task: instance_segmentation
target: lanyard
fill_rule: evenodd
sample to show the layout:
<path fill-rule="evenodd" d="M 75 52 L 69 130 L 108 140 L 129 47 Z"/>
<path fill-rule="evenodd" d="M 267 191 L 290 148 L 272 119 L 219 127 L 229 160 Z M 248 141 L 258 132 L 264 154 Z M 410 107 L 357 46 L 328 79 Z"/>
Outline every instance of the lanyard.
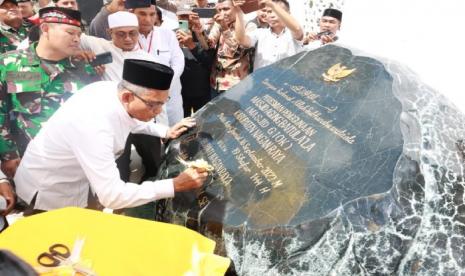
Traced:
<path fill-rule="evenodd" d="M 150 53 L 152 45 L 153 37 L 154 30 L 152 30 L 150 37 L 149 47 L 148 48 L 147 53 Z M 142 50 L 143 48 L 141 44 L 139 40 L 138 42 L 139 46 Z"/>

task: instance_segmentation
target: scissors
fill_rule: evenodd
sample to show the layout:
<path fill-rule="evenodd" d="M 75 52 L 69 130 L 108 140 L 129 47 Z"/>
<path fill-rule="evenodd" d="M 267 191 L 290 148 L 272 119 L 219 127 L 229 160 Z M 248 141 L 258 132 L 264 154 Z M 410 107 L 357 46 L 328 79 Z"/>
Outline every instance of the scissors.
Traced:
<path fill-rule="evenodd" d="M 83 245 L 84 245 L 84 239 L 79 238 L 75 241 L 72 252 L 70 250 L 66 245 L 57 243 L 50 246 L 48 252 L 44 252 L 40 254 L 37 258 L 38 263 L 43 266 L 48 268 L 66 266 L 71 267 L 74 271 L 79 273 L 83 275 L 92 276 L 96 276 L 97 274 L 87 266 L 83 265 L 80 261 L 80 257 Z"/>
<path fill-rule="evenodd" d="M 69 248 L 65 245 L 61 244 L 54 244 L 49 248 L 49 252 L 44 252 L 39 255 L 37 259 L 38 263 L 43 266 L 48 267 L 55 267 L 59 266 L 62 262 L 66 261 L 70 256 L 70 252 Z"/>

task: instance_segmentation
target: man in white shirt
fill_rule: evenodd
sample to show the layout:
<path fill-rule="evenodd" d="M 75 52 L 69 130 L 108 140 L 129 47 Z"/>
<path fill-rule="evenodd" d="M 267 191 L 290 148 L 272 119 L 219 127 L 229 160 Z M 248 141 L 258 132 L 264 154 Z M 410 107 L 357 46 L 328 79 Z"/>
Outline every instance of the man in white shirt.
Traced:
<path fill-rule="evenodd" d="M 172 84 L 170 88 L 170 99 L 167 104 L 167 109 L 169 125 L 172 125 L 180 120 L 184 117 L 182 102 L 180 76 L 182 75 L 185 65 L 184 56 L 175 34 L 172 30 L 157 26 L 154 25 L 157 19 L 156 7 L 153 3 L 147 7 L 137 7 L 132 10 L 138 19 L 140 33 L 138 43 L 139 48 L 145 51 L 154 57 L 156 62 L 169 66 L 174 70 L 174 75 Z"/>
<path fill-rule="evenodd" d="M 83 34 L 81 37 L 81 48 L 99 54 L 106 52 L 112 53 L 113 62 L 105 65 L 105 70 L 102 79 L 120 82 L 122 78 L 124 60 L 128 58 L 152 61 L 156 62 L 155 57 L 140 49 L 137 46 L 139 35 L 139 26 L 137 16 L 132 13 L 125 11 L 119 11 L 108 15 L 108 23 L 109 29 L 107 30 L 111 38 L 111 42 L 105 39 Z M 129 181 L 130 171 L 130 164 L 131 144 L 133 141 L 133 135 L 130 135 L 128 141 L 124 154 L 117 160 L 118 167 L 121 175 L 121 179 L 125 181 Z M 146 151 L 150 153 L 150 157 L 159 162 L 161 157 L 161 148 L 159 137 L 146 136 L 151 142 Z M 157 122 L 168 125 L 168 117 L 165 105 L 162 111 L 157 117 Z M 146 171 L 156 170 L 158 168 L 146 159 L 148 154 L 141 153 Z M 149 175 L 153 177 L 156 173 Z"/>
<path fill-rule="evenodd" d="M 130 132 L 144 133 L 167 138 L 176 138 L 189 127 L 193 127 L 195 123 L 190 119 L 185 119 L 171 128 L 151 122 L 156 115 L 161 112 L 161 106 L 168 100 L 168 91 L 173 75 L 172 69 L 163 65 L 147 61 L 126 59 L 124 65 L 123 82 L 98 82 L 87 86 L 73 96 L 54 114 L 28 147 L 15 176 L 16 189 L 18 196 L 37 210 L 48 210 L 70 206 L 87 207 L 89 187 L 106 208 L 117 209 L 137 206 L 162 198 L 173 197 L 175 192 L 185 191 L 201 187 L 208 173 L 200 169 L 189 168 L 172 179 L 156 181 L 145 181 L 140 185 L 123 182 L 120 178 L 115 162 L 116 157 L 123 151 L 126 139 Z"/>
<path fill-rule="evenodd" d="M 302 50 L 303 31 L 298 21 L 289 14 L 290 9 L 289 4 L 286 0 L 260 0 L 259 4 L 266 7 L 267 17 L 269 28 L 260 28 L 248 33 L 245 32 L 245 24 L 242 10 L 239 8 L 246 0 L 235 0 L 236 17 L 235 30 L 235 36 L 237 41 L 244 47 L 252 47 L 257 44 L 255 53 L 254 64 L 254 70 L 264 67 L 284 58 L 294 55 Z"/>
<path fill-rule="evenodd" d="M 135 59 L 148 60 L 156 62 L 155 58 L 146 52 L 136 47 L 139 36 L 139 27 L 137 17 L 132 13 L 125 11 L 119 11 L 108 15 L 108 23 L 109 27 L 108 31 L 111 38 L 111 42 L 105 39 L 83 34 L 80 42 L 82 50 L 88 50 L 98 54 L 106 52 L 110 52 L 113 58 L 113 62 L 105 65 L 105 70 L 102 76 L 102 80 L 121 81 L 122 79 L 123 65 L 125 59 L 130 58 Z"/>
<path fill-rule="evenodd" d="M 313 50 L 322 46 L 326 44 L 334 42 L 338 39 L 337 32 L 340 30 L 342 17 L 342 12 L 336 9 L 329 8 L 324 10 L 322 17 L 320 19 L 319 24 L 320 32 L 318 33 L 312 32 L 305 36 L 304 41 L 305 49 L 309 50 Z"/>
<path fill-rule="evenodd" d="M 139 31 L 140 33 L 137 45 L 139 48 L 146 52 L 154 58 L 156 62 L 169 66 L 173 69 L 174 74 L 169 93 L 170 98 L 166 105 L 167 120 L 163 117 L 161 118 L 157 117 L 157 122 L 167 123 L 167 125 L 172 125 L 184 117 L 180 77 L 183 72 L 185 63 L 184 59 L 184 55 L 173 31 L 164 27 L 154 26 L 158 17 L 154 0 L 147 0 L 147 5 L 143 6 L 131 1 L 125 3 L 130 9 L 133 4 L 138 4 L 130 10 L 137 16 L 139 24 Z M 160 152 L 152 146 L 156 143 L 159 144 L 159 140 L 155 137 L 138 134 L 130 136 L 131 141 L 134 145 L 141 158 L 145 168 L 145 172 L 142 180 L 147 179 L 156 175 L 160 162 Z"/>

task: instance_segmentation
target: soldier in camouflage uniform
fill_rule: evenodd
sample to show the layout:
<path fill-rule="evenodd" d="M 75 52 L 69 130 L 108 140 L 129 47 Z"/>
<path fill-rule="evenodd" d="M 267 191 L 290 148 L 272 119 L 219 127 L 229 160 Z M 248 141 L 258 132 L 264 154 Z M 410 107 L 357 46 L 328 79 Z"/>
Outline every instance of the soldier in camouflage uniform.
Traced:
<path fill-rule="evenodd" d="M 18 4 L 18 7 L 21 12 L 21 15 L 23 19 L 23 25 L 27 28 L 25 29 L 29 30 L 38 23 L 39 17 L 38 19 L 38 14 L 35 13 L 32 0 L 16 0 Z"/>
<path fill-rule="evenodd" d="M 16 0 L 4 0 L 0 5 L 0 54 L 16 49 L 20 42 L 26 38 L 28 34 L 28 29 L 26 25 L 22 19 Z"/>
<path fill-rule="evenodd" d="M 69 58 L 80 51 L 79 47 L 81 31 L 80 26 L 80 12 L 68 9 L 55 7 L 50 7 L 40 10 L 41 23 L 40 27 L 42 32 L 39 42 L 31 45 L 29 49 L 10 52 L 0 56 L 0 158 L 2 171 L 9 177 L 13 177 L 22 155 L 28 143 L 39 131 L 41 127 L 66 99 L 83 86 L 99 79 L 92 67 L 85 63 L 76 63 Z"/>

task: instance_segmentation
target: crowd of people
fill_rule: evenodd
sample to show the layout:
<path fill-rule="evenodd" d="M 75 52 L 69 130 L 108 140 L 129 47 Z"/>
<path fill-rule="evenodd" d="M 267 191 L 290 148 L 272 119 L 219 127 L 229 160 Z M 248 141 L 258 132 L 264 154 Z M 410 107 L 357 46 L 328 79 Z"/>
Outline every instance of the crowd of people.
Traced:
<path fill-rule="evenodd" d="M 196 123 L 189 116 L 214 98 L 230 89 L 255 70 L 307 49 L 311 50 L 337 40 L 343 14 L 339 10 L 328 8 L 322 13 L 319 33 L 305 33 L 298 20 L 291 15 L 289 3 L 285 0 L 258 0 L 259 7 L 253 20 L 246 22 L 242 7 L 246 4 L 246 0 L 218 0 L 214 5 L 205 0 L 196 0 L 193 7 L 178 6 L 171 1 L 139 0 L 110 0 L 98 13 L 88 26 L 83 26 L 77 0 L 0 0 L 0 151 L 1 169 L 5 176 L 0 179 L 0 194 L 7 202 L 3 215 L 11 211 L 18 202 L 23 204 L 26 213 L 34 213 L 69 206 L 88 207 L 93 196 L 106 207 L 116 209 L 137 206 L 160 198 L 173 197 L 175 192 L 200 188 L 207 177 L 207 172 L 199 168 L 189 168 L 173 179 L 154 181 L 147 180 L 155 175 L 161 159 L 163 139 L 174 139 Z M 145 171 L 140 184 L 129 183 L 130 152 L 133 144 L 142 159 Z M 189 27 L 172 30 L 163 26 L 165 9 L 174 13 Z M 210 8 L 216 11 L 211 18 L 200 16 L 190 8 Z M 105 64 L 96 63 L 100 54 L 111 53 L 111 61 Z"/>

